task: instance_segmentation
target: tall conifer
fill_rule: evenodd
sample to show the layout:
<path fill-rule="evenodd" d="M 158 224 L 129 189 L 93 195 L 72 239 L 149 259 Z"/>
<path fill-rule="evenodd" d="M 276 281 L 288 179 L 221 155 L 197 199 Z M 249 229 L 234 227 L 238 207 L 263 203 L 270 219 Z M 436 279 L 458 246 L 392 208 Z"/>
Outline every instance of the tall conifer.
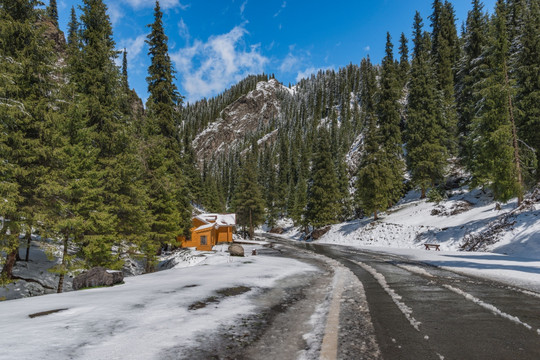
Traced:
<path fill-rule="evenodd" d="M 18 252 L 20 234 L 24 232 L 29 243 L 31 233 L 35 223 L 38 210 L 39 194 L 37 190 L 48 170 L 49 162 L 47 146 L 44 140 L 50 132 L 53 87 L 52 74 L 54 59 L 51 45 L 43 35 L 44 29 L 39 21 L 38 1 L 0 0 L 0 67 L 2 71 L 0 78 L 0 151 L 1 165 L 0 196 L 3 200 L 0 206 L 1 216 L 6 219 L 5 226 L 0 230 L 3 234 L 0 244 L 1 250 L 8 255 L 2 270 L 2 276 L 10 278 Z"/>
<path fill-rule="evenodd" d="M 429 34 L 422 31 L 422 19 L 417 11 L 414 22 L 414 46 L 407 112 L 407 160 L 412 177 L 412 183 L 421 190 L 424 199 L 427 189 L 434 186 L 443 178 L 447 155 L 444 145 L 446 134 L 442 125 L 442 113 L 440 107 L 436 81 L 434 77 L 435 73 L 432 64 L 430 54 L 431 44 Z"/>
<path fill-rule="evenodd" d="M 312 165 L 311 173 L 308 190 L 308 199 L 306 211 L 306 216 L 307 222 L 315 228 L 319 228 L 336 222 L 339 214 L 339 206 L 338 197 L 339 195 L 334 164 L 332 160 L 332 155 L 330 151 L 329 134 L 324 125 L 319 131 L 314 151 Z"/>
<path fill-rule="evenodd" d="M 149 97 L 147 101 L 147 107 L 148 113 L 145 122 L 146 145 L 145 150 L 146 174 L 146 181 L 150 197 L 151 228 L 149 240 L 145 245 L 145 251 L 149 264 L 153 259 L 156 249 L 162 244 L 171 243 L 178 235 L 188 235 L 189 225 L 191 214 L 190 197 L 187 180 L 183 171 L 182 146 L 179 132 L 177 107 L 181 105 L 181 97 L 174 83 L 174 72 L 168 52 L 168 38 L 165 34 L 162 21 L 163 14 L 157 0 L 154 10 L 154 22 L 148 26 L 151 30 L 146 42 L 149 46 L 149 53 L 151 60 L 147 78 Z"/>
<path fill-rule="evenodd" d="M 506 23 L 506 8 L 504 0 L 498 0 L 495 13 L 490 23 L 488 41 L 488 45 L 484 50 L 481 63 L 478 67 L 483 79 L 475 85 L 481 99 L 476 105 L 476 114 L 471 125 L 471 136 L 474 140 L 472 148 L 473 161 L 471 165 L 473 176 L 474 184 L 488 186 L 493 189 L 495 199 L 505 202 L 515 196 L 521 196 L 523 190 L 517 176 L 517 164 L 515 160 L 509 102 L 510 89 L 506 83 L 509 44 Z"/>

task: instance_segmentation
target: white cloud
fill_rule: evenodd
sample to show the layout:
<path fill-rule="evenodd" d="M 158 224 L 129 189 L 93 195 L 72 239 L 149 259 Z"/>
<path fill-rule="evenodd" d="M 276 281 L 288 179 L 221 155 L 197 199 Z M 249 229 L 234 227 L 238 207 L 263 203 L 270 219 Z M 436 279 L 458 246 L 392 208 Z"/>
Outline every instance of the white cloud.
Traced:
<path fill-rule="evenodd" d="M 365 47 L 364 46 L 364 51 L 370 51 L 370 46 L 369 45 Z"/>
<path fill-rule="evenodd" d="M 155 5 L 155 0 L 122 0 L 123 2 L 128 4 L 134 8 L 137 9 L 152 7 L 152 9 Z M 166 9 L 179 8 L 183 10 L 187 9 L 190 6 L 181 3 L 180 0 L 160 0 L 160 6 L 162 9 Z"/>
<path fill-rule="evenodd" d="M 124 12 L 120 9 L 120 7 L 118 3 L 110 3 L 108 6 L 108 14 L 112 24 L 113 25 L 117 24 L 118 21 L 124 16 Z"/>
<path fill-rule="evenodd" d="M 183 19 L 184 18 L 181 18 L 178 24 L 179 30 L 179 35 L 187 41 L 189 41 L 190 37 L 189 29 L 188 28 Z"/>
<path fill-rule="evenodd" d="M 250 74 L 255 74 L 263 72 L 265 66 L 269 59 L 261 54 L 259 45 L 253 45 L 249 46 L 245 44 L 244 38 L 248 33 L 243 24 L 224 34 L 211 36 L 205 43 L 197 39 L 190 45 L 170 55 L 174 62 L 184 89 L 188 93 L 186 94 L 187 101 L 192 102 L 204 97 L 208 97 L 216 94 Z"/>
<path fill-rule="evenodd" d="M 293 71 L 296 66 L 297 65 L 301 62 L 301 58 L 298 56 L 293 55 L 290 51 L 281 64 L 279 68 L 281 72 L 289 72 Z"/>
<path fill-rule="evenodd" d="M 240 13 L 242 16 L 245 10 L 245 8 L 248 2 L 248 0 L 246 0 L 241 4 L 240 9 Z"/>
<path fill-rule="evenodd" d="M 284 8 L 285 9 L 287 4 L 284 0 L 280 8 L 274 15 L 274 17 L 275 17 L 279 16 L 281 12 L 282 12 Z"/>
<path fill-rule="evenodd" d="M 137 58 L 145 46 L 146 35 L 141 35 L 133 39 L 125 39 L 120 41 L 121 49 L 125 48 L 127 51 L 128 62 L 130 62 Z"/>

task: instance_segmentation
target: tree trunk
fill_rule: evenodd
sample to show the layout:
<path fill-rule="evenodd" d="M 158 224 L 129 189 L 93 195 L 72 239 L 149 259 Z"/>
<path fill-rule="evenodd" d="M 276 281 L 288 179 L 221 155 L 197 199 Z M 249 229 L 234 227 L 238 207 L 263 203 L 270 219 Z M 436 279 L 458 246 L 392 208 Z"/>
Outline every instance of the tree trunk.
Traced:
<path fill-rule="evenodd" d="M 253 238 L 254 233 L 252 217 L 252 212 L 250 208 L 250 227 L 249 234 L 251 241 Z"/>
<path fill-rule="evenodd" d="M 15 264 L 17 255 L 19 248 L 18 250 L 18 246 L 16 249 L 12 251 L 7 255 L 5 264 L 0 275 L 9 279 L 13 279 L 12 271 L 13 273 L 13 268 Z"/>
<path fill-rule="evenodd" d="M 63 246 L 63 252 L 62 261 L 61 266 L 62 264 L 62 270 L 59 277 L 59 280 L 57 293 L 62 293 L 63 289 L 64 280 L 66 269 L 66 260 L 68 249 L 68 245 L 69 233 L 66 232 L 64 235 Z"/>
<path fill-rule="evenodd" d="M 31 239 L 31 232 L 28 232 L 27 230 L 26 239 L 27 237 L 26 252 L 25 259 L 24 261 L 28 262 L 29 260 L 30 249 L 32 237 Z"/>
<path fill-rule="evenodd" d="M 425 199 L 426 197 L 426 190 L 423 186 L 421 189 L 421 199 Z"/>
<path fill-rule="evenodd" d="M 374 221 L 377 220 L 378 220 L 378 213 L 376 209 L 374 212 Z"/>

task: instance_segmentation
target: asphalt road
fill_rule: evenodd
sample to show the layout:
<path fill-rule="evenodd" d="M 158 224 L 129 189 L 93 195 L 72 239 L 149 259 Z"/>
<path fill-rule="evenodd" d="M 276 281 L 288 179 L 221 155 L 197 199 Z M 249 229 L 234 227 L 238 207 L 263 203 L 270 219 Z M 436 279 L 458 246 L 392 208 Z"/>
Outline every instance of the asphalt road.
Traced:
<path fill-rule="evenodd" d="M 337 260 L 352 271 L 363 284 L 378 345 L 383 359 L 492 359 L 540 359 L 540 297 L 496 282 L 465 276 L 424 264 L 412 261 L 402 257 L 365 251 L 341 246 L 298 243 L 294 245 Z M 341 344 L 346 344 L 354 336 L 350 329 L 339 333 Z M 364 358 L 361 353 L 356 358 Z M 341 317 L 340 322 L 348 320 Z"/>

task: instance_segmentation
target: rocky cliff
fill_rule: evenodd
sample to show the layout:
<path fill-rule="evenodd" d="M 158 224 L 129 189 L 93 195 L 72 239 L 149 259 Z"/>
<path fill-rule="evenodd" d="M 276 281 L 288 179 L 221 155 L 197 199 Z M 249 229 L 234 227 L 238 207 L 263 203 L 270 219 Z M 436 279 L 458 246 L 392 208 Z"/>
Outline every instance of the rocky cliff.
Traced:
<path fill-rule="evenodd" d="M 228 153 L 228 151 L 241 144 L 244 139 L 268 128 L 272 120 L 279 117 L 281 110 L 281 104 L 280 95 L 284 93 L 285 89 L 276 79 L 271 79 L 267 82 L 258 82 L 256 89 L 241 97 L 227 107 L 220 113 L 220 117 L 213 122 L 202 132 L 194 139 L 193 144 L 197 157 L 200 162 L 211 159 L 214 156 Z M 262 138 L 266 141 L 271 141 L 275 134 L 270 133 Z"/>

